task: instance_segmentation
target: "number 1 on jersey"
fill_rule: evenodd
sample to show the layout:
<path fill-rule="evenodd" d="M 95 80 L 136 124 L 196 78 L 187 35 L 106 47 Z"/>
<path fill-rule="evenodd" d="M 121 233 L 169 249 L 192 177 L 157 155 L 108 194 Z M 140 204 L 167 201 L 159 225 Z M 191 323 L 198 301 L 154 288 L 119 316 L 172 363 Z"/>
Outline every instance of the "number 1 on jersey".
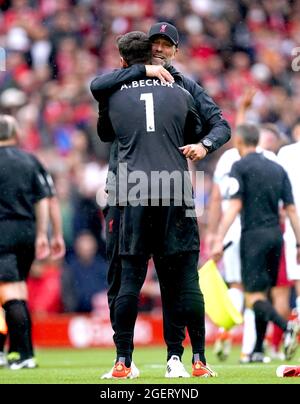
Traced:
<path fill-rule="evenodd" d="M 146 113 L 146 122 L 147 132 L 155 132 L 154 110 L 153 94 L 151 93 L 143 93 L 142 95 L 141 93 L 140 99 L 141 101 L 145 101 Z"/>

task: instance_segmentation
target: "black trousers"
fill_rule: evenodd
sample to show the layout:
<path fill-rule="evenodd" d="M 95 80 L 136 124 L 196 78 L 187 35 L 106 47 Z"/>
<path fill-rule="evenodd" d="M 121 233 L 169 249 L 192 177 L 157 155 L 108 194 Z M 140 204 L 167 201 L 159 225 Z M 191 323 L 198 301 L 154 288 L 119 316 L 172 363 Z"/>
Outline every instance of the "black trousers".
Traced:
<path fill-rule="evenodd" d="M 197 268 L 198 252 L 185 253 L 168 257 L 162 256 L 154 256 L 154 261 L 160 285 L 163 308 L 163 319 L 164 337 L 168 351 L 168 358 L 172 355 L 183 355 L 183 342 L 185 338 L 185 327 L 188 327 L 194 353 L 204 351 L 205 332 L 204 315 L 204 303 L 202 294 L 199 288 Z M 121 346 L 120 350 L 128 352 L 129 341 L 131 338 L 131 353 L 133 350 L 133 331 L 132 326 L 135 322 L 137 311 L 136 307 L 138 296 L 146 275 L 147 267 L 147 257 L 130 257 L 124 258 L 122 263 L 119 254 L 119 234 L 120 212 L 117 207 L 110 207 L 105 211 L 106 223 L 107 255 L 109 265 L 108 272 L 108 300 L 110 311 L 110 317 L 113 330 L 118 333 L 114 338 L 117 346 Z M 129 302 L 130 311 L 133 315 L 128 324 L 123 324 L 123 314 L 122 305 L 124 301 L 124 296 L 130 296 Z M 116 303 L 118 297 L 118 318 L 121 312 L 120 323 L 116 318 Z M 119 329 L 117 322 L 125 332 L 125 336 Z M 121 290 L 121 281 L 123 285 Z"/>
<path fill-rule="evenodd" d="M 173 355 L 182 355 L 183 351 L 182 343 L 185 338 L 185 328 L 187 328 L 190 337 L 193 353 L 197 353 L 204 354 L 205 340 L 205 314 L 204 299 L 199 287 L 198 266 L 199 252 L 186 252 L 177 255 L 166 257 L 154 257 L 155 264 L 160 284 L 163 313 L 164 338 L 168 349 L 168 359 Z"/>
<path fill-rule="evenodd" d="M 107 207 L 103 212 L 105 217 L 106 225 L 106 252 L 108 263 L 107 281 L 108 285 L 108 289 L 107 293 L 110 312 L 110 318 L 113 330 L 115 331 L 115 323 L 114 312 L 115 300 L 118 294 L 120 288 L 121 280 L 121 275 L 122 269 L 121 260 L 119 256 L 119 236 L 120 214 L 120 210 L 116 207 Z"/>

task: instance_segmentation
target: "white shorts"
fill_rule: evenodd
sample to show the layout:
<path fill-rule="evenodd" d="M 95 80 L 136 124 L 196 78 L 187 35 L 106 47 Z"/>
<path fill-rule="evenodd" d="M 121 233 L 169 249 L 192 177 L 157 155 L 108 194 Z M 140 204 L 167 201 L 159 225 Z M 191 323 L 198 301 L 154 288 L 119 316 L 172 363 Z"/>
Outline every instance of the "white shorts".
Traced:
<path fill-rule="evenodd" d="M 300 280 L 300 265 L 297 264 L 296 256 L 297 254 L 296 244 L 296 240 L 293 232 L 290 227 L 288 227 L 284 235 L 285 245 L 286 264 L 287 272 L 287 276 L 288 280 L 292 281 L 296 280 Z"/>
<path fill-rule="evenodd" d="M 233 241 L 233 244 L 225 250 L 223 257 L 224 273 L 224 278 L 227 283 L 241 283 L 241 270 L 240 247 L 240 240 L 233 240 L 226 237 L 223 244 L 225 244 L 229 241 Z"/>

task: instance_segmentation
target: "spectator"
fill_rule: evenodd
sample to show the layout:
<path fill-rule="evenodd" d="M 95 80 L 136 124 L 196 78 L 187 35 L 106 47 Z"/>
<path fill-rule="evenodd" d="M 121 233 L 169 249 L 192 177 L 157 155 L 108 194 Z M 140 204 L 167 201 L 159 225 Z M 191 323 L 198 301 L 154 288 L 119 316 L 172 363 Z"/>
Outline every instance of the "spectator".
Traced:
<path fill-rule="evenodd" d="M 79 235 L 75 241 L 75 252 L 69 257 L 68 261 L 63 270 L 62 279 L 62 298 L 65 311 L 72 312 L 91 312 L 93 308 L 92 305 L 92 298 L 98 293 L 100 293 L 106 289 L 106 280 L 107 264 L 103 257 L 97 253 L 97 242 L 94 236 L 88 232 L 84 232 Z"/>

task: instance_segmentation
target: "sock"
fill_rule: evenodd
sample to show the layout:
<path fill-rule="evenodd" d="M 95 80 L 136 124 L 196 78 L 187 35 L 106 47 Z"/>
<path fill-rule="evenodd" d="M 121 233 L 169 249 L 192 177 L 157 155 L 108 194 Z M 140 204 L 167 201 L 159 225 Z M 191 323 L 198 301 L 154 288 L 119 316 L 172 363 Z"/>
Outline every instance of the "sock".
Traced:
<path fill-rule="evenodd" d="M 276 353 L 277 351 L 278 353 L 282 338 L 283 334 L 283 330 L 280 328 L 275 324 L 273 324 L 272 342 L 272 345 Z"/>
<path fill-rule="evenodd" d="M 281 316 L 280 316 L 274 308 L 270 301 L 266 300 L 258 300 L 260 301 L 256 301 L 253 307 L 255 314 L 259 311 L 263 313 L 265 317 L 265 321 L 270 321 L 277 325 L 279 327 L 284 331 L 286 331 L 287 327 L 287 321 Z"/>
<path fill-rule="evenodd" d="M 29 330 L 29 353 L 30 357 L 34 357 L 34 353 L 32 339 L 32 326 L 31 315 L 29 311 L 27 302 L 26 301 L 22 301 L 24 302 L 25 312 L 26 310 L 28 324 Z"/>
<path fill-rule="evenodd" d="M 256 341 L 255 346 L 253 352 L 263 352 L 263 345 L 266 333 L 268 322 L 268 320 L 264 310 L 260 308 L 263 305 L 258 303 L 264 303 L 261 301 L 255 303 L 253 307 L 254 309 L 255 317 L 256 337 Z"/>
<path fill-rule="evenodd" d="M 241 314 L 243 309 L 244 303 L 244 297 L 243 293 L 240 289 L 236 288 L 230 288 L 228 291 L 229 296 L 233 304 L 237 310 L 238 310 Z"/>
<path fill-rule="evenodd" d="M 261 339 L 266 332 L 267 322 L 271 321 L 278 326 L 284 331 L 287 329 L 287 321 L 277 313 L 270 302 L 266 300 L 260 300 L 256 301 L 253 307 L 255 313 L 255 317 L 256 331 L 257 339 L 255 348 L 254 348 L 256 352 L 262 352 L 262 350 L 256 350 L 260 348 L 262 349 L 263 340 Z"/>
<path fill-rule="evenodd" d="M 197 354 L 193 354 L 192 363 L 193 364 L 198 361 L 200 361 L 204 364 L 202 365 L 206 365 L 206 359 L 204 353 L 195 353 Z"/>
<path fill-rule="evenodd" d="M 299 319 L 300 317 L 300 297 L 299 295 L 296 299 L 296 308 L 298 316 Z"/>
<path fill-rule="evenodd" d="M 7 302 L 3 305 L 6 313 L 6 320 L 9 334 L 10 342 L 10 352 L 18 352 L 21 356 L 22 360 L 31 357 L 32 346 L 31 341 L 31 325 L 28 319 L 27 309 L 25 301 L 15 299 Z"/>
<path fill-rule="evenodd" d="M 4 352 L 4 347 L 6 339 L 6 336 L 8 335 L 1 333 L 0 334 L 0 352 Z"/>
<path fill-rule="evenodd" d="M 253 352 L 256 341 L 256 332 L 255 319 L 255 315 L 253 310 L 249 308 L 246 308 L 244 312 L 244 323 L 243 334 L 242 347 L 242 351 L 241 349 L 242 354 L 249 355 Z"/>
<path fill-rule="evenodd" d="M 119 362 L 124 363 L 127 368 L 129 368 L 131 365 L 131 360 L 130 356 L 118 356 L 116 362 L 116 363 Z"/>

